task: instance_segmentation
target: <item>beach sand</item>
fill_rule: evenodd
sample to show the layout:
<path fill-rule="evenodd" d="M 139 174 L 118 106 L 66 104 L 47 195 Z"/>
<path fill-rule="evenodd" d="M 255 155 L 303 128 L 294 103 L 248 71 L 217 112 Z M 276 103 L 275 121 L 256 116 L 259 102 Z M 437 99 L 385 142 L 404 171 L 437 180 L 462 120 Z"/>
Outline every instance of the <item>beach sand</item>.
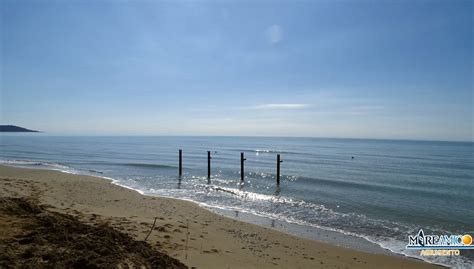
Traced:
<path fill-rule="evenodd" d="M 399 256 L 367 253 L 316 241 L 303 239 L 268 228 L 242 222 L 215 214 L 191 202 L 167 198 L 144 196 L 135 191 L 112 184 L 109 180 L 90 176 L 76 175 L 53 171 L 0 166 L 0 197 L 26 197 L 37 200 L 50 210 L 78 217 L 82 222 L 95 226 L 106 224 L 129 235 L 136 240 L 142 241 L 148 235 L 155 220 L 156 224 L 147 241 L 158 250 L 166 253 L 192 268 L 373 268 L 441 268 L 424 262 Z"/>

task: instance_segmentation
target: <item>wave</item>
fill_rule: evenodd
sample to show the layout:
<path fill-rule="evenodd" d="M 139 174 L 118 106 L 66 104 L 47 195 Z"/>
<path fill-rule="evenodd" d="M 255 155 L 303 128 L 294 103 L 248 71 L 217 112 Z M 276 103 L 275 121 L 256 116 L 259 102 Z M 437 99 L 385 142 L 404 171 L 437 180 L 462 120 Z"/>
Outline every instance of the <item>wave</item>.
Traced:
<path fill-rule="evenodd" d="M 177 166 L 161 164 L 140 163 L 139 163 L 126 163 L 122 164 L 116 164 L 119 165 L 123 165 L 128 166 L 145 168 L 154 169 L 163 168 L 167 168 L 171 169 L 171 168 L 175 169 L 178 168 Z"/>
<path fill-rule="evenodd" d="M 254 150 L 253 151 L 253 152 L 262 153 L 291 153 L 289 152 L 285 152 L 277 150 L 261 149 L 256 149 Z"/>
<path fill-rule="evenodd" d="M 269 202 L 273 204 L 282 204 L 293 207 L 298 208 L 303 208 L 321 211 L 328 211 L 332 212 L 332 210 L 327 208 L 321 204 L 317 204 L 285 196 L 274 195 L 270 194 L 265 194 L 254 192 L 236 189 L 222 186 L 214 185 L 203 184 L 199 184 L 195 186 L 197 186 L 208 190 L 227 193 L 245 200 L 250 200 L 254 202 L 258 201 L 262 201 Z"/>
<path fill-rule="evenodd" d="M 27 160 L 0 160 L 0 164 L 17 167 L 30 168 L 34 168 L 52 170 L 59 171 L 67 173 L 78 174 L 98 176 L 104 174 L 104 172 L 98 170 L 90 169 L 84 169 L 74 168 L 66 165 L 50 162 L 41 161 Z"/>
<path fill-rule="evenodd" d="M 285 154 L 289 154 L 308 155 L 313 155 L 311 154 L 306 153 L 302 152 L 288 151 L 279 150 L 265 149 L 238 149 L 232 148 L 234 149 L 226 149 L 226 151 L 239 152 L 252 153 L 261 154 L 268 153 Z"/>
<path fill-rule="evenodd" d="M 67 170 L 71 169 L 70 167 L 56 163 L 38 161 L 26 160 L 0 160 L 0 164 L 8 165 L 13 166 L 19 166 L 36 167 L 41 168 L 41 167 L 54 169 L 55 170 L 60 170 L 64 169 Z"/>
<path fill-rule="evenodd" d="M 250 179 L 274 179 L 276 178 L 276 174 L 275 173 L 255 172 L 252 171 L 250 172 L 245 173 L 246 179 L 247 177 Z M 301 178 L 295 175 L 289 175 L 281 174 L 280 177 L 283 180 L 294 181 Z"/>
<path fill-rule="evenodd" d="M 452 266 L 462 268 L 471 268 L 473 262 L 466 258 L 464 258 L 454 261 L 442 258 L 436 259 L 429 257 L 421 257 L 415 253 L 411 253 L 405 250 L 406 243 L 400 238 L 399 234 L 408 234 L 416 232 L 417 227 L 413 227 L 405 223 L 398 222 L 396 223 L 379 219 L 374 219 L 362 214 L 338 212 L 321 204 L 317 204 L 286 196 L 266 194 L 246 191 L 236 188 L 204 184 L 197 184 L 195 187 L 237 198 L 241 203 L 228 203 L 224 200 L 207 199 L 203 200 L 193 195 L 189 196 L 182 193 L 167 193 L 159 190 L 151 195 L 168 196 L 180 199 L 188 200 L 199 204 L 204 207 L 216 212 L 213 208 L 230 211 L 238 211 L 273 220 L 277 220 L 307 227 L 311 227 L 344 235 L 359 238 L 377 245 L 383 249 L 401 255 L 423 260 L 427 262 L 447 266 Z M 313 212 L 318 219 L 303 219 L 300 214 L 293 213 L 302 213 L 306 213 Z M 371 232 L 365 229 L 371 227 L 378 227 L 380 234 Z M 277 205 L 271 210 L 266 210 L 266 203 Z M 347 226 L 357 224 L 354 229 L 352 229 Z M 276 207 L 281 210 L 273 211 Z"/>
<path fill-rule="evenodd" d="M 442 257 L 422 257 L 416 253 L 411 253 L 405 249 L 406 242 L 401 240 L 384 236 L 372 236 L 364 233 L 343 229 L 340 227 L 332 227 L 327 225 L 310 222 L 281 212 L 280 213 L 265 211 L 261 211 L 256 208 L 246 207 L 245 206 L 216 204 L 209 201 L 198 201 L 188 198 L 183 199 L 197 203 L 203 207 L 218 213 L 215 209 L 229 211 L 237 211 L 268 219 L 282 221 L 288 223 L 322 230 L 362 239 L 372 243 L 392 253 L 413 258 L 422 260 L 429 263 L 436 264 L 448 267 L 461 268 L 472 268 L 473 262 L 466 258 L 462 257 L 457 260 L 449 260 Z M 224 192 L 245 199 L 270 201 L 274 203 L 286 204 L 292 207 L 301 207 L 327 213 L 327 216 L 339 216 L 339 217 L 351 215 L 354 217 L 354 213 L 344 213 L 336 212 L 321 205 L 306 202 L 286 197 L 278 197 L 270 195 L 266 195 L 217 186 L 207 186 L 208 189 L 219 192 Z M 377 224 L 386 229 L 393 229 L 393 227 L 388 227 L 384 225 L 385 221 L 370 219 L 363 215 L 357 214 L 357 217 L 369 221 L 380 222 Z M 394 229 L 404 228 L 412 232 L 416 232 L 401 223 L 397 223 L 397 227 Z"/>

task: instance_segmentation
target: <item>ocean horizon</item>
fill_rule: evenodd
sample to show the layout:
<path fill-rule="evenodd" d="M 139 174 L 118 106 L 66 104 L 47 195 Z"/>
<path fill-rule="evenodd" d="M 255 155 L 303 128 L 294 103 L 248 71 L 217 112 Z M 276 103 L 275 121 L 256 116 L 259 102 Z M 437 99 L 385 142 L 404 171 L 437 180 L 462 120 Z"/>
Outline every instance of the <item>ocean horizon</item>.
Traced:
<path fill-rule="evenodd" d="M 91 175 L 107 178 L 119 185 L 136 190 L 143 194 L 189 200 L 222 214 L 278 229 L 304 237 L 369 251 L 371 244 L 394 253 L 420 258 L 418 251 L 406 250 L 407 238 L 422 229 L 428 234 L 473 234 L 474 212 L 467 204 L 474 198 L 474 159 L 472 142 L 446 141 L 288 137 L 200 136 L 82 136 L 22 135 L 0 134 L 0 164 L 24 167 L 50 169 L 71 173 Z M 423 257 L 426 261 L 453 267 L 468 268 L 474 266 L 474 257 L 467 251 L 461 251 L 461 257 Z M 281 183 L 276 185 L 276 155 L 281 155 Z M 240 152 L 246 154 L 244 182 L 240 181 Z M 183 149 L 183 176 L 178 178 L 178 149 Z M 207 179 L 207 151 L 211 152 L 211 179 Z M 352 243 L 343 241 L 355 239 Z"/>

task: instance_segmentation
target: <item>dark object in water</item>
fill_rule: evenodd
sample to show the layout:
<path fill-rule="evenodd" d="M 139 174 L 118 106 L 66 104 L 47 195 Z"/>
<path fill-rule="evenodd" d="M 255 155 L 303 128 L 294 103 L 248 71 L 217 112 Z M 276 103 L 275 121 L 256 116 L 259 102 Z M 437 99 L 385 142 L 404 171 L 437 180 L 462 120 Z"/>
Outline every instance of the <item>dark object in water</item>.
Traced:
<path fill-rule="evenodd" d="M 210 183 L 209 181 L 211 177 L 211 159 L 212 159 L 211 155 L 211 151 L 207 151 L 207 154 L 208 158 L 207 156 L 208 168 L 208 174 L 207 178 L 209 183 Z"/>
<path fill-rule="evenodd" d="M 182 174 L 182 149 L 179 149 L 179 171 L 178 175 L 179 173 L 179 178 L 181 178 Z"/>
<path fill-rule="evenodd" d="M 244 154 L 245 153 L 241 152 L 241 180 L 243 183 L 244 179 L 244 162 L 246 159 L 244 158 Z"/>
<path fill-rule="evenodd" d="M 284 162 L 280 160 L 280 154 L 277 154 L 277 172 L 276 174 L 277 186 L 281 185 L 280 184 L 280 163 Z"/>
<path fill-rule="evenodd" d="M 352 159 L 354 159 L 353 155 L 351 158 Z"/>

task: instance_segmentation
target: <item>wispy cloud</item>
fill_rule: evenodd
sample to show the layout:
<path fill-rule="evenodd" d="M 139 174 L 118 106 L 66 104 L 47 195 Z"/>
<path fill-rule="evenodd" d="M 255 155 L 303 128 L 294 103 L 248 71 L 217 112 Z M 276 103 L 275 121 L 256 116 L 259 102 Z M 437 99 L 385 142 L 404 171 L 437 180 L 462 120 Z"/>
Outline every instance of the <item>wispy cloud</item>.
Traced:
<path fill-rule="evenodd" d="M 280 25 L 275 24 L 266 29 L 266 37 L 271 44 L 275 44 L 281 42 L 283 38 L 283 31 Z"/>
<path fill-rule="evenodd" d="M 383 106 L 354 106 L 356 107 L 352 107 L 345 111 L 343 112 L 350 115 L 370 115 L 375 113 L 379 113 L 385 109 Z"/>
<path fill-rule="evenodd" d="M 305 108 L 309 106 L 308 104 L 263 104 L 252 107 L 255 109 L 301 109 Z"/>

